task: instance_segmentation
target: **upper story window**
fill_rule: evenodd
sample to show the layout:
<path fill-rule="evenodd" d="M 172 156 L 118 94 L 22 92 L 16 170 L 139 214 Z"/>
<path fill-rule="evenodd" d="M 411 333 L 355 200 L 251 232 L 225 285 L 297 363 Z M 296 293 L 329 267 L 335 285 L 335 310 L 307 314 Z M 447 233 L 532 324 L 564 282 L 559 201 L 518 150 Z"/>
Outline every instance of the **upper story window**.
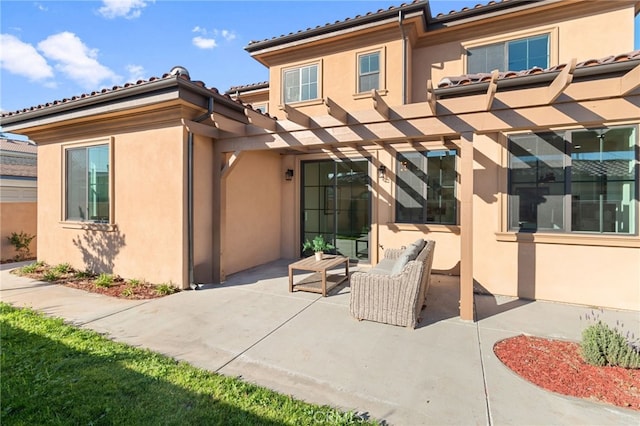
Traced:
<path fill-rule="evenodd" d="M 550 60 L 550 34 L 544 34 L 535 36 L 470 48 L 467 49 L 468 54 L 467 61 L 467 72 L 471 74 L 476 73 L 488 73 L 494 70 L 505 71 L 518 71 L 530 69 L 534 67 L 548 68 Z"/>
<path fill-rule="evenodd" d="M 380 52 L 375 52 L 373 53 L 363 54 L 358 57 L 358 93 L 368 92 L 374 89 L 380 89 Z"/>
<path fill-rule="evenodd" d="M 318 99 L 318 64 L 285 70 L 283 76 L 284 82 L 283 87 L 284 93 L 283 95 L 284 103 L 291 103 L 315 99 Z"/>
<path fill-rule="evenodd" d="M 396 193 L 396 223 L 406 223 L 421 224 L 425 223 L 444 224 L 456 224 L 456 150 L 436 150 L 434 151 L 402 153 L 397 154 Z"/>
<path fill-rule="evenodd" d="M 528 232 L 544 231 L 550 232 L 637 234 L 637 229 L 637 128 L 633 126 L 604 128 L 513 135 L 509 137 L 509 227 L 511 231 Z"/>
<path fill-rule="evenodd" d="M 110 218 L 109 195 L 109 144 L 104 144 L 74 148 L 65 149 L 66 174 L 66 180 L 65 184 L 66 192 L 65 220 L 87 222 L 108 223 Z"/>
<path fill-rule="evenodd" d="M 268 104 L 264 103 L 266 104 L 254 104 L 251 106 L 255 109 L 253 110 L 259 111 L 263 114 L 267 113 L 268 111 Z"/>

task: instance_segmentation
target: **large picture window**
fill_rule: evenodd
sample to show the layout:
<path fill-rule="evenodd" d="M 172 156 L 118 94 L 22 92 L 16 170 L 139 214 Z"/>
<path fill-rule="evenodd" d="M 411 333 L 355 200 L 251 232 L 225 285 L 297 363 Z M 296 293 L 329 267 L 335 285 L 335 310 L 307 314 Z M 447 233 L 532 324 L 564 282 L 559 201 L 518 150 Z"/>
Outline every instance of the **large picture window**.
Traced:
<path fill-rule="evenodd" d="M 512 135 L 509 139 L 509 229 L 524 232 L 561 232 L 633 234 L 637 233 L 637 162 L 636 157 L 637 131 L 635 127 L 606 128 L 518 135 Z"/>
<path fill-rule="evenodd" d="M 467 49 L 467 72 L 471 74 L 476 73 L 488 73 L 494 70 L 505 71 L 520 71 L 538 67 L 545 69 L 550 66 L 550 39 L 549 34 L 545 34 L 536 36 L 470 48 Z"/>
<path fill-rule="evenodd" d="M 286 70 L 283 75 L 284 82 L 283 86 L 284 94 L 283 93 L 284 103 L 290 103 L 316 99 L 318 98 L 318 65 L 311 65 L 307 66 Z"/>
<path fill-rule="evenodd" d="M 399 153 L 397 157 L 396 190 L 396 215 L 395 222 L 400 223 L 413 223 L 456 224 L 456 150 L 438 150 L 423 152 Z"/>
<path fill-rule="evenodd" d="M 96 145 L 87 147 L 71 148 L 65 150 L 66 164 L 66 200 L 65 219 L 71 221 L 82 221 L 102 223 L 109 223 L 109 145 Z"/>

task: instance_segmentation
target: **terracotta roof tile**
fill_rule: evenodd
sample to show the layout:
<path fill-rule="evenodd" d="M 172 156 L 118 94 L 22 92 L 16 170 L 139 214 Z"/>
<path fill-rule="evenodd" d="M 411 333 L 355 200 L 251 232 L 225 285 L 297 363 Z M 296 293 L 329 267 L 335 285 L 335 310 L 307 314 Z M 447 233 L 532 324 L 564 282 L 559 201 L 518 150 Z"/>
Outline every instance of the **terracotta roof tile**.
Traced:
<path fill-rule="evenodd" d="M 442 88 L 454 87 L 484 82 L 490 79 L 492 73 L 478 73 L 476 74 L 468 74 L 457 76 L 446 77 L 440 80 L 437 87 Z M 613 55 L 598 59 L 589 59 L 576 64 L 576 69 L 616 62 L 621 62 L 631 60 L 640 60 L 640 50 L 636 50 L 631 52 L 617 55 Z M 498 73 L 498 80 L 530 75 L 555 72 L 563 69 L 568 64 L 560 64 L 555 66 L 544 69 L 537 67 L 520 71 L 506 71 Z"/>
<path fill-rule="evenodd" d="M 19 153 L 36 154 L 37 152 L 37 148 L 36 144 L 30 141 L 24 141 L 12 139 L 4 138 L 0 138 L 0 151 L 6 151 Z"/>
<path fill-rule="evenodd" d="M 284 34 L 261 40 L 253 40 L 249 42 L 249 46 L 259 43 L 276 40 L 282 38 L 289 36 L 298 35 L 323 28 L 328 28 L 351 21 L 364 17 L 368 17 L 378 15 L 388 11 L 397 10 L 410 5 L 421 4 L 427 5 L 429 3 L 425 0 L 414 0 L 408 3 L 403 3 L 398 6 L 391 6 L 386 9 L 379 9 L 375 12 L 370 11 L 363 15 L 357 15 L 351 18 L 346 18 L 342 20 L 337 20 L 333 23 L 329 22 L 323 25 L 319 25 L 313 28 L 308 28 L 304 30 L 299 30 L 295 32 L 289 32 L 288 34 Z"/>
<path fill-rule="evenodd" d="M 244 85 L 232 86 L 224 93 L 231 94 L 238 92 L 244 92 L 253 90 L 264 89 L 269 87 L 269 82 L 265 81 L 261 82 L 252 83 Z"/>
<path fill-rule="evenodd" d="M 477 10 L 485 7 L 492 6 L 510 1 L 511 0 L 501 0 L 493 1 L 493 0 L 486 3 L 479 3 L 472 7 L 464 7 L 459 10 L 452 10 L 446 14 L 444 13 L 440 13 L 436 15 L 436 18 L 440 18 L 458 15 L 458 14 L 466 12 L 473 10 Z"/>
<path fill-rule="evenodd" d="M 141 79 L 134 82 L 128 82 L 121 86 L 114 86 L 111 88 L 104 88 L 98 91 L 93 91 L 89 93 L 85 93 L 68 98 L 64 98 L 60 100 L 56 100 L 35 106 L 21 109 L 16 111 L 4 112 L 0 115 L 1 118 L 10 117 L 14 117 L 18 115 L 34 111 L 42 110 L 47 108 L 80 100 L 99 96 L 118 91 L 122 91 L 157 81 L 175 78 L 180 78 L 190 82 L 202 88 L 206 88 L 205 82 L 197 80 L 191 80 L 189 76 L 185 74 L 174 75 L 170 73 L 166 73 L 159 77 L 151 77 L 147 80 Z M 215 94 L 224 96 L 229 100 L 245 107 L 253 108 L 237 99 L 233 99 L 227 95 L 221 94 L 217 88 L 212 87 L 207 89 Z M 264 113 L 263 115 L 270 117 L 268 113 Z"/>

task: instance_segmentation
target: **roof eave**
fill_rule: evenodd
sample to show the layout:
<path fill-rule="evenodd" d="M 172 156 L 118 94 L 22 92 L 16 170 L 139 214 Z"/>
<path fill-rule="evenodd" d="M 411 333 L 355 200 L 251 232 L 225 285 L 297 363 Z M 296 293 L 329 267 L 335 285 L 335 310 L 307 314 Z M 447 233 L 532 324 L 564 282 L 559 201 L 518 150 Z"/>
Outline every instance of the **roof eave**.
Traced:
<path fill-rule="evenodd" d="M 397 17 L 400 12 L 405 14 L 409 13 L 420 12 L 423 16 L 429 2 L 422 2 L 411 4 L 376 13 L 342 21 L 334 24 L 327 24 L 327 25 L 262 41 L 254 42 L 243 48 L 253 56 L 260 51 L 289 44 L 293 42 L 299 42 L 306 39 L 327 36 L 338 31 L 349 30 L 354 30 L 358 27 L 365 25 L 380 23 L 386 23 L 389 19 Z"/>

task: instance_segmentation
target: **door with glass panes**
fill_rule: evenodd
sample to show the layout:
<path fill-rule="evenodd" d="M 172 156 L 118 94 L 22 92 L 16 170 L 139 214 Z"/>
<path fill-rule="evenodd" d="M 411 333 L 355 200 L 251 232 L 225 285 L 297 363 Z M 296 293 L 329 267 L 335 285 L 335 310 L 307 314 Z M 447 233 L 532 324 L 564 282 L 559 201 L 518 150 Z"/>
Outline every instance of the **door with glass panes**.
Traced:
<path fill-rule="evenodd" d="M 369 160 L 319 160 L 302 162 L 302 204 L 301 221 L 302 227 L 300 247 L 305 240 L 311 240 L 320 234 L 335 247 L 334 253 L 346 256 L 355 261 L 369 262 L 369 253 L 371 222 L 371 206 L 369 168 Z M 301 253 L 306 256 L 311 253 Z"/>

